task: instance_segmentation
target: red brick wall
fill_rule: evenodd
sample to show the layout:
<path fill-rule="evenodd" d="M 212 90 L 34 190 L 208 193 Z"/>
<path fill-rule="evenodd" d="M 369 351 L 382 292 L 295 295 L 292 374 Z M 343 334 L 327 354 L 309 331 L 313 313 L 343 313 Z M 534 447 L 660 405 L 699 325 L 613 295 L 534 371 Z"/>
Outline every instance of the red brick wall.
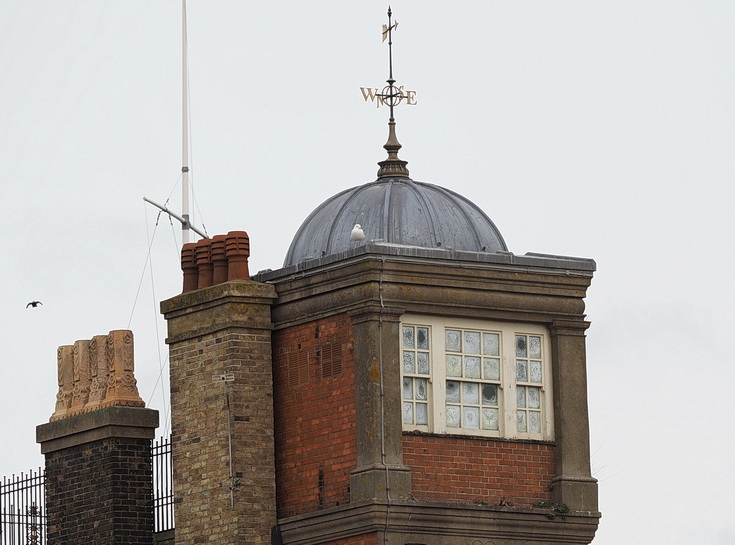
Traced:
<path fill-rule="evenodd" d="M 554 445 L 542 443 L 413 434 L 404 434 L 403 452 L 405 463 L 412 469 L 412 493 L 419 500 L 459 503 L 484 503 L 497 506 L 503 499 L 518 506 L 529 506 L 538 501 L 552 501 L 549 485 L 555 474 Z"/>
<path fill-rule="evenodd" d="M 356 451 L 353 338 L 351 321 L 345 314 L 277 331 L 273 335 L 274 359 L 274 388 L 277 502 L 278 517 L 293 516 L 349 502 L 349 488 L 350 472 L 356 467 Z"/>

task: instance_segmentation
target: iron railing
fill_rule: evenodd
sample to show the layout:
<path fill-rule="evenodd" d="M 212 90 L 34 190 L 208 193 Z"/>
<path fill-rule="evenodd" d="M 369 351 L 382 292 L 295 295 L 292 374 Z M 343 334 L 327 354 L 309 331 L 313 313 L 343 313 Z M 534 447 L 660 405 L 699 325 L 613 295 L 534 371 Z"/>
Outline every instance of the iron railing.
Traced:
<path fill-rule="evenodd" d="M 46 545 L 46 524 L 44 504 L 44 472 L 40 469 L 3 478 L 0 487 L 0 544 L 5 545 Z"/>
<path fill-rule="evenodd" d="M 45 478 L 44 470 L 39 470 L 3 478 L 0 484 L 0 545 L 46 545 Z M 154 441 L 152 447 L 154 531 L 158 533 L 174 529 L 174 517 L 173 510 L 174 504 L 171 453 L 171 437 Z"/>
<path fill-rule="evenodd" d="M 161 438 L 153 443 L 152 449 L 153 483 L 154 525 L 154 532 L 162 532 L 174 528 L 174 505 L 171 436 L 167 438 Z"/>

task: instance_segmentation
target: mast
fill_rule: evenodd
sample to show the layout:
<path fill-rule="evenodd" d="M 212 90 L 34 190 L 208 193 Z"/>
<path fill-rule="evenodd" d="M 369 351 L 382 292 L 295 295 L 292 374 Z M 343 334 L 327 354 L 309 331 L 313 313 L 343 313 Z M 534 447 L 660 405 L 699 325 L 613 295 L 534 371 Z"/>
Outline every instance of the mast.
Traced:
<path fill-rule="evenodd" d="M 185 244 L 189 242 L 190 233 L 189 198 L 189 97 L 188 88 L 189 84 L 188 71 L 187 36 L 186 0 L 182 0 L 182 170 L 182 217 L 184 221 L 182 223 L 182 243 Z"/>

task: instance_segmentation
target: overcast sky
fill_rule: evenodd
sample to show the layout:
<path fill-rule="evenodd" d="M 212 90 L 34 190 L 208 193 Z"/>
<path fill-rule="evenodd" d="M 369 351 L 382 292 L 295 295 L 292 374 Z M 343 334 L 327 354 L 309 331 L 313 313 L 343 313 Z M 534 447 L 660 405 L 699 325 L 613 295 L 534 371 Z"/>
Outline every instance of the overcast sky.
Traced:
<path fill-rule="evenodd" d="M 733 545 L 735 537 L 732 497 L 735 481 L 733 328 L 735 324 L 733 206 L 735 198 L 735 6 L 732 1 L 472 1 L 394 0 L 394 77 L 415 92 L 418 104 L 396 109 L 397 131 L 413 179 L 442 185 L 472 199 L 494 220 L 513 253 L 539 252 L 593 258 L 599 267 L 587 297 L 589 396 L 594 474 L 599 480 L 602 518 L 595 544 Z M 180 229 L 143 202 L 143 196 L 181 209 L 181 16 L 179 0 L 68 1 L 0 0 L 0 193 L 1 213 L 0 313 L 0 476 L 43 465 L 34 430 L 54 412 L 57 347 L 117 329 L 133 329 L 136 340 L 136 373 L 142 397 L 165 418 L 167 381 L 165 328 L 157 303 L 180 292 Z M 189 33 L 194 221 L 211 235 L 246 229 L 251 236 L 251 271 L 280 268 L 294 232 L 314 207 L 341 190 L 374 180 L 387 135 L 387 111 L 364 102 L 359 87 L 382 87 L 387 77 L 387 45 L 379 42 L 387 4 L 379 0 L 263 2 L 189 0 Z M 35 298 L 44 303 L 37 309 L 24 308 Z"/>

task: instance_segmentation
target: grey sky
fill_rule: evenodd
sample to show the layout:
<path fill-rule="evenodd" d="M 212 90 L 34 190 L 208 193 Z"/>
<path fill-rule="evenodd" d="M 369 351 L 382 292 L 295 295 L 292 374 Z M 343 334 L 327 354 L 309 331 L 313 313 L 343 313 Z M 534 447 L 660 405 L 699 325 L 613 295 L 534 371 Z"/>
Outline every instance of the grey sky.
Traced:
<path fill-rule="evenodd" d="M 735 488 L 732 387 L 735 380 L 732 352 L 735 300 L 732 285 L 735 146 L 735 4 L 729 1 L 529 2 L 398 0 L 391 2 L 398 29 L 394 37 L 394 74 L 399 84 L 417 92 L 418 105 L 396 109 L 398 136 L 413 179 L 443 185 L 473 200 L 495 221 L 513 253 L 538 252 L 594 258 L 599 266 L 588 296 L 588 367 L 594 475 L 600 480 L 601 523 L 595 545 L 735 543 L 731 491 Z M 54 412 L 57 346 L 130 327 L 136 335 L 136 372 L 143 399 L 165 414 L 166 366 L 165 325 L 157 312 L 157 302 L 180 292 L 179 230 L 142 201 L 143 196 L 180 208 L 181 126 L 180 2 L 176 0 L 71 1 L 1 0 L 0 7 L 0 133 L 2 258 L 0 292 L 1 475 L 7 475 L 43 465 L 34 430 Z M 387 4 L 381 1 L 217 2 L 189 0 L 192 156 L 197 225 L 203 220 L 210 235 L 245 229 L 251 236 L 251 271 L 280 266 L 297 227 L 320 202 L 343 189 L 374 180 L 387 135 L 387 111 L 364 102 L 359 87 L 382 87 L 387 77 L 387 46 L 379 41 Z M 44 302 L 37 310 L 24 308 L 34 298 Z"/>

